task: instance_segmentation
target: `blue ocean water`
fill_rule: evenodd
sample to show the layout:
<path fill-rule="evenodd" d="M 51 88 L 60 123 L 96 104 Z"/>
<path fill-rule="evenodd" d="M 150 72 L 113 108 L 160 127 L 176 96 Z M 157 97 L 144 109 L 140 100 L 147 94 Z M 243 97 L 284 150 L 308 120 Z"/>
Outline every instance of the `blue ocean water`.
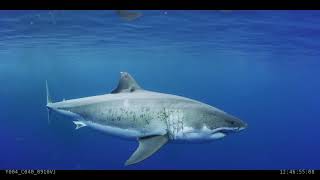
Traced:
<path fill-rule="evenodd" d="M 142 17 L 131 21 L 124 20 L 113 11 L 0 11 L 0 145 L 0 169 L 167 169 L 320 169 L 320 115 L 319 111 L 320 103 L 320 11 L 211 11 L 141 11 Z M 242 119 L 248 123 L 248 128 L 242 132 L 228 136 L 221 140 L 200 144 L 168 144 L 148 159 L 136 165 L 125 167 L 124 163 L 137 147 L 137 142 L 124 140 L 87 128 L 75 131 L 73 123 L 69 119 L 55 118 L 49 126 L 47 120 L 45 80 L 48 80 L 51 94 L 56 101 L 108 93 L 117 85 L 120 71 L 128 71 L 139 83 L 145 89 L 184 96 L 195 99 L 219 108 Z"/>

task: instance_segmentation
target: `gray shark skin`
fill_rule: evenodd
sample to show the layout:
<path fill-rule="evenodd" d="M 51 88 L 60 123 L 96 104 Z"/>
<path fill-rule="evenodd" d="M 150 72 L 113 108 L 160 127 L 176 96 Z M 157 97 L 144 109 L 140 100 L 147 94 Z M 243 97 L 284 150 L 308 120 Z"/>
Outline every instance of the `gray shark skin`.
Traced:
<path fill-rule="evenodd" d="M 107 94 L 68 100 L 53 103 L 50 98 L 47 84 L 47 99 L 48 121 L 52 112 L 58 113 L 68 117 L 73 120 L 77 129 L 87 126 L 107 133 L 116 136 L 129 139 L 138 140 L 139 144 L 137 149 L 126 162 L 125 165 L 129 165 L 137 163 L 149 157 L 164 145 L 169 142 L 206 142 L 222 138 L 233 132 L 238 132 L 246 128 L 247 124 L 239 119 L 216 108 L 198 101 L 183 97 L 174 95 L 161 93 L 145 90 L 141 88 L 131 75 L 125 72 L 121 72 L 121 76 L 117 87 L 112 92 Z"/>

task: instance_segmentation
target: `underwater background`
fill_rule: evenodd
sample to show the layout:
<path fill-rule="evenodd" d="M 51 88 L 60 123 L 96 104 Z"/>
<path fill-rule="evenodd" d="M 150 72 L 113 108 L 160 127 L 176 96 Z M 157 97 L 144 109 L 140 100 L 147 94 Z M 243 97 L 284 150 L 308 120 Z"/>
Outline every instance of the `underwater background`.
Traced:
<path fill-rule="evenodd" d="M 0 169 L 233 169 L 320 169 L 320 163 L 320 61 L 320 11 L 170 11 L 136 11 L 142 15 L 135 19 L 123 17 L 114 11 L 0 11 Z M 47 119 L 45 81 L 48 80 L 51 95 L 55 101 L 109 93 L 117 84 L 120 76 L 119 71 L 128 71 L 144 89 L 183 96 L 198 100 L 223 110 L 238 117 L 248 123 L 248 129 L 219 140 L 201 144 L 167 144 L 151 157 L 135 165 L 125 167 L 124 163 L 135 150 L 138 144 L 136 141 L 128 141 L 88 128 L 76 129 L 71 120 L 55 117 L 49 125 Z"/>

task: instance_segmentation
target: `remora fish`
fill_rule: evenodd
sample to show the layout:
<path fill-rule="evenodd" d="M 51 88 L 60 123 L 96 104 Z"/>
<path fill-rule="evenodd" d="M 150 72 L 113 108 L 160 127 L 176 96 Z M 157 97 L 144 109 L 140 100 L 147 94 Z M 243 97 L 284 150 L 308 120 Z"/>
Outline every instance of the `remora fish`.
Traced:
<path fill-rule="evenodd" d="M 47 98 L 48 120 L 49 120 L 51 112 L 62 114 L 72 119 L 76 126 L 76 129 L 87 126 L 107 133 L 113 135 L 130 139 L 138 140 L 139 145 L 136 150 L 126 162 L 125 165 L 130 165 L 141 161 L 149 157 L 157 151 L 168 142 L 175 142 L 182 141 L 186 142 L 209 141 L 221 138 L 233 132 L 241 131 L 247 127 L 246 123 L 216 108 L 198 101 L 183 97 L 174 95 L 161 93 L 145 90 L 139 86 L 132 76 L 125 72 L 121 72 L 121 76 L 117 87 L 112 92 L 107 94 L 63 101 L 53 103 L 50 98 L 47 82 L 46 84 L 47 92 Z"/>

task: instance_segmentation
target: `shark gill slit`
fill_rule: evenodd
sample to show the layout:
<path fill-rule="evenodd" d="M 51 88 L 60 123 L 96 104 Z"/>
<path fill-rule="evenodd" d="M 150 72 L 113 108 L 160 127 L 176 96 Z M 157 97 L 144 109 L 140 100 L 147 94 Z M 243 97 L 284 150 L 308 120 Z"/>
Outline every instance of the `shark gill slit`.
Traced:
<path fill-rule="evenodd" d="M 175 109 L 171 109 L 170 107 L 168 108 L 164 108 L 163 110 L 164 118 L 166 123 L 168 134 L 170 139 L 175 140 L 181 131 L 181 135 L 184 136 L 183 129 L 183 113 L 180 111 Z"/>

